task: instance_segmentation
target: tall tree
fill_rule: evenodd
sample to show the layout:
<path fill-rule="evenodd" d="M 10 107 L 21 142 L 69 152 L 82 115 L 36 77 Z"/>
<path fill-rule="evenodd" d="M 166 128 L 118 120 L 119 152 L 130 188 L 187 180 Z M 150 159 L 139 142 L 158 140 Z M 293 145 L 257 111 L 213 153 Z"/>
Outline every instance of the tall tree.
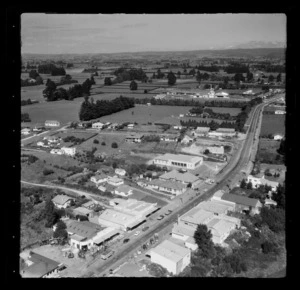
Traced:
<path fill-rule="evenodd" d="M 170 72 L 169 72 L 167 77 L 168 79 L 168 85 L 175 85 L 176 81 L 176 77 L 172 71 Z"/>
<path fill-rule="evenodd" d="M 112 82 L 110 77 L 105 77 L 104 81 L 104 85 L 110 86 L 111 84 L 112 86 Z"/>
<path fill-rule="evenodd" d="M 200 84 L 202 79 L 202 75 L 201 75 L 200 71 L 197 71 L 196 78 L 197 82 Z"/>
<path fill-rule="evenodd" d="M 130 90 L 137 90 L 138 86 L 136 82 L 133 80 L 132 80 L 130 84 Z"/>
<path fill-rule="evenodd" d="M 281 73 L 279 73 L 276 78 L 277 82 L 281 82 L 282 80 Z"/>
<path fill-rule="evenodd" d="M 202 257 L 207 258 L 211 256 L 214 250 L 213 245 L 212 239 L 212 235 L 210 230 L 208 230 L 207 226 L 203 224 L 199 224 L 194 234 L 194 238 L 197 245 L 198 245 L 198 249 L 199 253 Z"/>
<path fill-rule="evenodd" d="M 45 90 L 43 90 L 43 95 L 47 100 L 48 101 L 54 101 L 56 100 L 54 94 L 54 93 L 56 89 L 56 84 L 52 81 L 51 80 L 47 81 L 47 82 Z"/>

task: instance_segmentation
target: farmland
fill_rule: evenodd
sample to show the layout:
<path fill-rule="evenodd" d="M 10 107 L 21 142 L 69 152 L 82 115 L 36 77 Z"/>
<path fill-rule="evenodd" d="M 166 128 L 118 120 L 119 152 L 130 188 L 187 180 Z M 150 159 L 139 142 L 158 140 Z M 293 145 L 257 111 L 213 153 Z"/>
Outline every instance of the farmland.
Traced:
<path fill-rule="evenodd" d="M 270 134 L 285 134 L 285 116 L 283 115 L 268 115 L 264 114 L 263 116 L 261 130 L 260 135 L 263 136 Z"/>

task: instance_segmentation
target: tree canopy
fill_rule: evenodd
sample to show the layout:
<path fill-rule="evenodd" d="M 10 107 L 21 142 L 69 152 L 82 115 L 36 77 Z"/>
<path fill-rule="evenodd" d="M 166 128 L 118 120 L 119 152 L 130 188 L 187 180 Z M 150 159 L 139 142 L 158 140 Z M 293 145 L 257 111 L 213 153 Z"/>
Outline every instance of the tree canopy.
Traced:
<path fill-rule="evenodd" d="M 203 224 L 199 224 L 194 234 L 194 238 L 196 243 L 198 247 L 198 250 L 201 256 L 207 258 L 212 254 L 213 250 L 213 248 L 212 235 L 210 230 L 208 230 L 207 226 Z"/>

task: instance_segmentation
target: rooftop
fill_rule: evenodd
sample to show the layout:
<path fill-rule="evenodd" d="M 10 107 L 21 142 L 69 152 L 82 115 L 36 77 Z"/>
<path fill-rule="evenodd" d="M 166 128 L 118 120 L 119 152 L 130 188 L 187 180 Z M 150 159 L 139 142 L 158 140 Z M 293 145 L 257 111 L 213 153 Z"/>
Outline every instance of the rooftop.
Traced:
<path fill-rule="evenodd" d="M 165 153 L 167 154 L 165 154 L 161 156 L 156 157 L 155 159 L 164 160 L 171 161 L 169 160 L 180 162 L 184 162 L 195 163 L 203 159 L 202 157 L 194 156 L 190 155 L 176 154 Z"/>
<path fill-rule="evenodd" d="M 94 211 L 89 209 L 88 209 L 84 207 L 78 207 L 73 210 L 73 211 L 77 213 L 85 215 L 90 213 Z"/>
<path fill-rule="evenodd" d="M 182 173 L 176 170 L 172 170 L 172 171 L 166 173 L 160 176 L 160 178 L 169 180 L 170 179 L 174 179 L 183 182 L 187 182 L 187 183 L 191 182 L 192 183 L 199 179 L 198 178 L 198 177 L 188 172 Z"/>
<path fill-rule="evenodd" d="M 206 132 L 210 131 L 210 127 L 197 127 L 196 132 Z"/>
<path fill-rule="evenodd" d="M 173 189 L 177 190 L 181 190 L 187 187 L 183 184 L 178 182 L 172 181 L 167 181 L 156 179 L 154 179 L 148 182 L 148 184 L 152 185 L 156 185 L 161 187 Z"/>
<path fill-rule="evenodd" d="M 235 129 L 233 128 L 219 128 L 215 131 L 218 132 L 235 132 Z"/>
<path fill-rule="evenodd" d="M 22 276 L 28 278 L 39 278 L 43 276 L 57 268 L 60 264 L 60 263 L 46 257 L 30 251 L 30 255 L 29 260 L 30 260 L 35 263 L 24 269 L 24 272 Z"/>
<path fill-rule="evenodd" d="M 57 204 L 61 205 L 65 204 L 68 200 L 72 200 L 72 198 L 68 196 L 64 195 L 58 195 L 56 196 L 52 199 L 52 203 L 53 202 Z"/>
<path fill-rule="evenodd" d="M 184 247 L 178 245 L 168 240 L 165 240 L 151 251 L 152 253 L 154 252 L 176 263 L 183 259 L 184 257 L 190 253 L 190 250 Z"/>
<path fill-rule="evenodd" d="M 212 229 L 212 233 L 221 236 L 226 233 L 227 233 L 234 227 L 235 227 L 233 223 L 229 221 L 222 219 L 214 218 L 214 219 L 210 221 L 207 225 L 208 228 L 211 229 Z"/>
<path fill-rule="evenodd" d="M 211 212 L 206 211 L 200 208 L 194 207 L 196 208 L 193 208 L 185 214 L 179 218 L 181 220 L 193 223 L 194 224 L 204 224 L 214 217 L 214 214 Z"/>
<path fill-rule="evenodd" d="M 199 203 L 197 206 L 198 208 L 211 212 L 219 214 L 227 214 L 225 213 L 233 207 L 229 206 L 213 201 L 206 201 Z"/>
<path fill-rule="evenodd" d="M 115 189 L 115 190 L 119 192 L 130 193 L 128 192 L 133 190 L 133 188 L 128 185 L 124 184 L 123 184 L 119 186 Z"/>
<path fill-rule="evenodd" d="M 177 234 L 176 233 L 184 235 L 191 237 L 193 237 L 195 232 L 195 228 L 192 227 L 184 224 L 180 224 L 180 225 L 177 223 L 175 223 L 172 230 L 172 234 L 173 233 Z"/>
<path fill-rule="evenodd" d="M 97 234 L 97 232 L 101 231 L 102 229 L 102 227 L 101 226 L 91 222 L 87 221 L 82 222 L 72 221 L 71 223 L 67 224 L 67 231 L 75 234 L 82 237 L 89 238 L 87 239 L 91 238 Z"/>
<path fill-rule="evenodd" d="M 240 204 L 247 206 L 255 207 L 259 205 L 260 203 L 258 199 L 250 198 L 243 196 L 227 193 L 225 193 L 222 197 L 223 200 L 230 201 L 235 203 Z"/>

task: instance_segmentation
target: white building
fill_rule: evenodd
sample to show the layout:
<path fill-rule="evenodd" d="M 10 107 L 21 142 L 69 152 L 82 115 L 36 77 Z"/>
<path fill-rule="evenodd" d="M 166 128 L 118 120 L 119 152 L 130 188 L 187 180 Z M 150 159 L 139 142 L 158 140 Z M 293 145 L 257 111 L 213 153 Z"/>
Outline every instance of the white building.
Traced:
<path fill-rule="evenodd" d="M 101 174 L 96 174 L 96 175 L 91 177 L 90 180 L 96 184 L 97 185 L 101 184 L 102 183 L 107 182 L 108 178 L 105 174 L 103 174 L 99 173 Z"/>
<path fill-rule="evenodd" d="M 125 139 L 126 142 L 128 142 L 141 143 L 142 139 L 144 136 L 144 134 L 134 133 L 127 135 Z"/>
<path fill-rule="evenodd" d="M 275 134 L 277 135 L 274 135 L 274 140 L 282 140 L 283 138 L 283 136 L 279 134 Z"/>
<path fill-rule="evenodd" d="M 114 193 L 117 195 L 123 196 L 126 197 L 133 194 L 132 190 L 134 189 L 129 186 L 124 184 L 123 184 L 119 186 L 115 189 Z"/>
<path fill-rule="evenodd" d="M 286 111 L 281 110 L 277 110 L 276 109 L 275 114 L 286 114 Z"/>
<path fill-rule="evenodd" d="M 23 135 L 27 135 L 30 134 L 31 130 L 28 128 L 24 128 L 21 130 L 21 134 Z"/>
<path fill-rule="evenodd" d="M 121 176 L 125 176 L 126 175 L 126 171 L 124 169 L 116 168 L 115 171 L 115 173 Z"/>
<path fill-rule="evenodd" d="M 45 127 L 58 127 L 60 126 L 60 122 L 55 120 L 48 120 L 46 121 L 45 122 Z"/>
<path fill-rule="evenodd" d="M 73 198 L 70 197 L 65 195 L 56 195 L 52 200 L 53 204 L 58 208 L 67 208 L 72 202 Z"/>
<path fill-rule="evenodd" d="M 167 269 L 171 273 L 176 275 L 183 271 L 191 262 L 191 252 L 189 249 L 180 246 L 168 240 L 166 240 L 151 250 L 151 262 L 156 263 Z"/>
<path fill-rule="evenodd" d="M 197 127 L 197 129 L 193 132 L 195 137 L 202 137 L 207 135 L 210 130 L 210 128 L 208 127 Z"/>
<path fill-rule="evenodd" d="M 124 184 L 124 180 L 120 178 L 119 178 L 116 176 L 111 177 L 109 176 L 107 180 L 107 183 L 114 186 L 119 186 L 123 184 Z"/>
<path fill-rule="evenodd" d="M 153 161 L 154 164 L 162 166 L 166 166 L 177 167 L 187 169 L 194 169 L 201 165 L 203 161 L 203 158 L 198 156 L 185 155 L 181 154 L 172 154 L 166 153 L 166 154 L 156 157 Z"/>
<path fill-rule="evenodd" d="M 62 147 L 61 150 L 63 154 L 70 156 L 75 156 L 76 152 L 76 148 L 74 147 Z"/>
<path fill-rule="evenodd" d="M 223 155 L 224 153 L 224 147 L 222 146 L 209 146 L 211 147 L 207 147 L 207 151 L 208 149 L 210 153 L 218 155 Z"/>
<path fill-rule="evenodd" d="M 92 124 L 92 128 L 95 129 L 101 130 L 103 128 L 104 124 L 100 122 L 97 122 Z"/>
<path fill-rule="evenodd" d="M 268 180 L 263 176 L 259 178 L 260 177 L 255 177 L 251 175 L 250 174 L 247 178 L 247 182 L 251 182 L 253 187 L 253 188 L 257 188 L 261 185 L 266 185 L 271 186 L 272 189 L 270 189 L 274 192 L 276 191 L 279 184 L 278 182 Z"/>

